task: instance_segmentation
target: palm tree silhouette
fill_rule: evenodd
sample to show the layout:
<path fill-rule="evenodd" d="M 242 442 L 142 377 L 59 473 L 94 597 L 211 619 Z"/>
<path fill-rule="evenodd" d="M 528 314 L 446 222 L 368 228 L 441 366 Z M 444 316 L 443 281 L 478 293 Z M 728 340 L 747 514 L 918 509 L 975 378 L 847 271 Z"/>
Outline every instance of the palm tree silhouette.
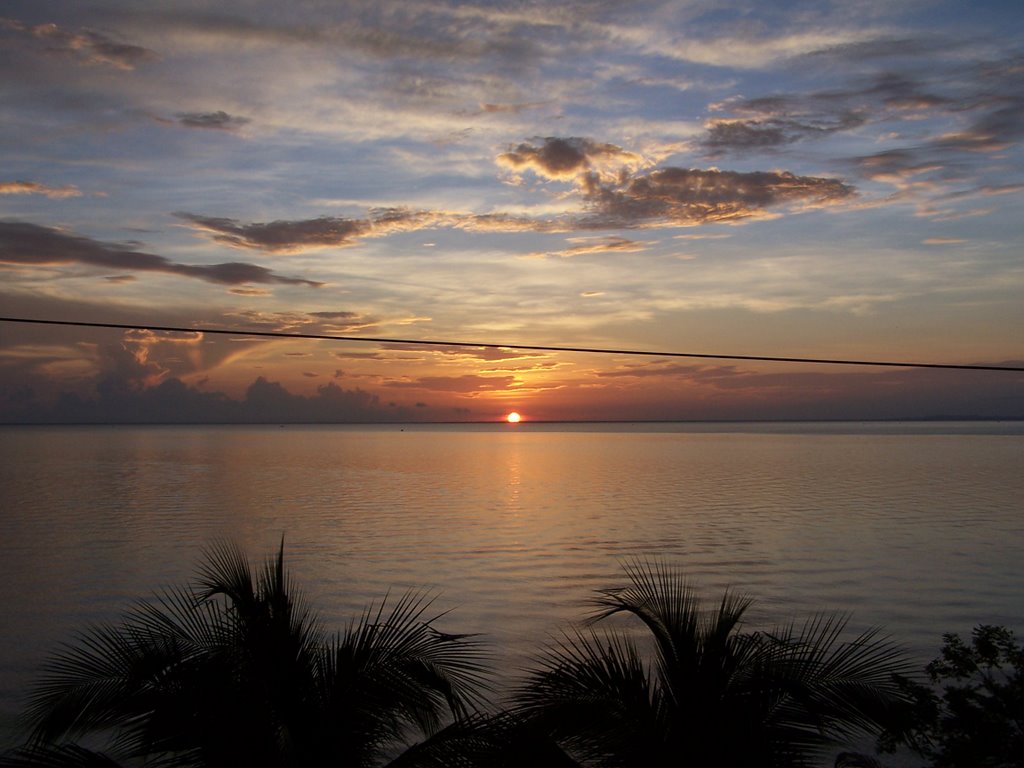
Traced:
<path fill-rule="evenodd" d="M 164 592 L 154 600 L 139 602 L 120 624 L 92 627 L 47 663 L 42 680 L 30 698 L 26 719 L 31 732 L 29 744 L 0 762 L 8 766 L 117 765 L 108 753 L 129 764 L 183 766 L 441 765 L 472 732 L 487 688 L 482 647 L 470 636 L 440 633 L 432 624 L 444 614 L 431 613 L 430 594 L 410 591 L 389 605 L 389 599 L 368 608 L 341 633 L 328 638 L 285 571 L 283 541 L 279 552 L 256 572 L 237 548 L 224 542 L 210 549 L 195 585 Z M 84 738 L 90 749 L 72 742 Z"/>
<path fill-rule="evenodd" d="M 751 601 L 727 592 L 716 609 L 705 611 L 680 569 L 661 563 L 635 560 L 625 564 L 628 586 L 599 591 L 590 625 L 622 613 L 640 619 L 651 647 L 649 663 L 629 634 L 621 631 L 570 631 L 546 651 L 515 696 L 515 713 L 552 738 L 582 766 L 796 766 L 816 764 L 844 739 L 880 731 L 906 703 L 892 676 L 907 669 L 908 660 L 900 649 L 871 630 L 847 642 L 839 640 L 846 622 L 842 617 L 816 616 L 798 628 L 792 625 L 773 631 L 742 631 L 741 621 Z"/>

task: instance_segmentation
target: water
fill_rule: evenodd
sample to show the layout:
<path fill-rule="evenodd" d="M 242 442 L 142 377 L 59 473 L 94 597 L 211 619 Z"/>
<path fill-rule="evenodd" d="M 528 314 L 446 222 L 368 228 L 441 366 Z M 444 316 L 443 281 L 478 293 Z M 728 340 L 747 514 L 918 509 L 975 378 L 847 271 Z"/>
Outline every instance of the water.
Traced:
<path fill-rule="evenodd" d="M 412 586 L 436 589 L 438 608 L 454 610 L 440 622 L 446 631 L 486 633 L 501 680 L 510 680 L 548 636 L 585 615 L 592 590 L 621 583 L 621 560 L 636 555 L 666 558 L 685 567 L 701 593 L 715 600 L 727 586 L 756 598 L 751 624 L 770 624 L 822 610 L 850 611 L 852 630 L 880 624 L 923 662 L 936 653 L 944 631 L 967 632 L 980 621 L 1024 629 L 1024 514 L 1024 423 L 455 425 L 419 426 L 0 428 L 0 727 L 6 738 L 32 671 L 51 649 L 87 622 L 116 616 L 131 600 L 192 577 L 203 548 L 216 538 L 231 538 L 257 559 L 273 552 L 284 535 L 288 562 L 329 627 L 341 627 L 369 602 Z"/>

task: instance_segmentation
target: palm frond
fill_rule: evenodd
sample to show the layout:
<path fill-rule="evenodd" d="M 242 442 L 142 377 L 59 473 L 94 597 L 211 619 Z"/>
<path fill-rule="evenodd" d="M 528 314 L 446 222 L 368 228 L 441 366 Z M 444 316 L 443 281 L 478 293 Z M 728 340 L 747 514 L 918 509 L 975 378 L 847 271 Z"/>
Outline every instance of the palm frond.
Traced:
<path fill-rule="evenodd" d="M 639 758 L 638 745 L 648 744 L 659 731 L 662 708 L 659 696 L 641 656 L 629 638 L 618 634 L 577 631 L 573 633 L 566 632 L 537 658 L 534 669 L 513 696 L 514 712 L 527 720 L 565 746 L 571 754 L 588 763 L 602 764 L 617 754 L 632 752 Z"/>
<path fill-rule="evenodd" d="M 0 755 L 0 768 L 122 768 L 122 764 L 113 758 L 101 752 L 96 752 L 74 744 L 68 744 L 57 746 L 49 746 L 35 745 L 19 749 Z"/>
<path fill-rule="evenodd" d="M 507 712 L 492 715 L 476 713 L 452 723 L 421 741 L 412 745 L 386 764 L 386 768 L 498 768 L 541 765 L 547 767 L 579 768 L 549 740 L 541 738 L 520 719 Z"/>
<path fill-rule="evenodd" d="M 906 652 L 876 629 L 870 629 L 849 640 L 841 639 L 848 622 L 845 616 L 817 615 L 808 620 L 799 631 L 790 626 L 776 633 L 766 633 L 765 657 L 770 659 L 776 688 L 779 694 L 773 716 L 809 734 L 817 733 L 822 744 L 859 733 L 876 733 L 890 725 L 910 702 L 895 676 L 908 673 L 911 665 Z"/>
<path fill-rule="evenodd" d="M 237 545 L 230 541 L 218 540 L 205 550 L 204 557 L 197 573 L 197 583 L 203 590 L 199 595 L 201 599 L 208 599 L 216 595 L 224 595 L 239 613 L 245 618 L 257 612 L 257 602 L 254 576 L 249 562 Z"/>
<path fill-rule="evenodd" d="M 341 724 L 348 732 L 346 739 L 363 742 L 376 750 L 388 742 L 401 741 L 409 725 L 429 735 L 440 731 L 446 721 L 464 719 L 483 706 L 489 685 L 485 672 L 487 656 L 481 644 L 471 636 L 451 635 L 437 631 L 432 624 L 440 616 L 427 613 L 434 598 L 427 592 L 409 591 L 392 603 L 387 596 L 379 605 L 367 607 L 360 618 L 334 639 L 319 659 L 320 696 L 327 704 L 331 722 Z"/>
<path fill-rule="evenodd" d="M 705 609 L 680 568 L 660 560 L 636 559 L 625 562 L 626 586 L 598 591 L 590 625 L 618 614 L 634 616 L 650 634 L 656 651 L 648 672 L 626 640 L 597 642 L 589 636 L 569 637 L 545 656 L 515 701 L 521 711 L 567 723 L 558 739 L 597 764 L 652 765 L 685 753 L 698 764 L 803 766 L 841 738 L 856 733 L 877 733 L 902 702 L 892 674 L 906 668 L 902 649 L 871 631 L 845 642 L 846 619 L 842 616 L 816 615 L 799 628 L 792 624 L 774 632 L 744 632 L 741 622 L 752 600 L 728 590 L 715 608 Z M 645 712 L 643 725 L 634 721 L 632 733 L 621 727 L 633 712 Z M 624 712 L 616 722 L 607 713 Z M 643 761 L 635 757 L 650 752 Z"/>

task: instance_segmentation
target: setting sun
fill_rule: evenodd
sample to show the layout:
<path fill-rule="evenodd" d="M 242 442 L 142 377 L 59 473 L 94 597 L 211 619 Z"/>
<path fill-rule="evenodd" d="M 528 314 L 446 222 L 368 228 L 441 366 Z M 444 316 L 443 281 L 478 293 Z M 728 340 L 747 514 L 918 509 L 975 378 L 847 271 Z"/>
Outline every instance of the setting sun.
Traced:
<path fill-rule="evenodd" d="M 521 417 L 519 413 L 515 412 L 510 412 L 506 417 L 506 421 L 511 424 L 517 423 L 521 421 Z"/>

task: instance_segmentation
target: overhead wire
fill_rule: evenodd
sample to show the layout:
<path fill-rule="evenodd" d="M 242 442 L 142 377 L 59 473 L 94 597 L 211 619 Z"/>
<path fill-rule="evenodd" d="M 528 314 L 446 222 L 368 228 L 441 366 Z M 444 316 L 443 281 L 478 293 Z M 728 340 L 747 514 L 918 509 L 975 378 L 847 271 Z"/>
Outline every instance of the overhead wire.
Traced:
<path fill-rule="evenodd" d="M 0 317 L 0 322 L 42 325 L 127 330 L 144 330 L 156 332 L 191 333 L 285 339 L 320 340 L 388 344 L 500 349 L 552 352 L 704 359 L 759 362 L 796 363 L 823 365 L 868 366 L 934 369 L 1016 372 L 1024 372 L 1024 366 L 936 363 L 905 361 L 815 358 L 768 355 L 747 355 L 628 349 L 600 348 L 550 345 L 530 345 L 514 343 L 427 339 L 412 339 L 273 331 L 207 327 L 188 327 L 147 324 L 134 324 L 12 317 Z"/>

